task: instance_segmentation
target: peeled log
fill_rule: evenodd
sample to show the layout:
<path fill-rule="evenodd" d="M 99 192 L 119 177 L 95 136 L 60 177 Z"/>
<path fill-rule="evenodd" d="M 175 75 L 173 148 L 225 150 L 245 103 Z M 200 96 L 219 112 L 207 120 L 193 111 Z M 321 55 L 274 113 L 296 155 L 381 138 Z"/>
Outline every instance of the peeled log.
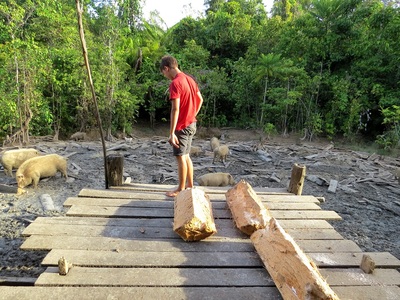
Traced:
<path fill-rule="evenodd" d="M 174 208 L 174 223 L 173 230 L 181 236 L 184 241 L 198 241 L 206 238 L 217 232 L 213 217 L 211 203 L 208 196 L 201 189 L 187 189 L 182 191 L 175 197 Z"/>
<path fill-rule="evenodd" d="M 251 185 L 244 180 L 240 180 L 235 186 L 227 191 L 225 195 L 226 196 L 226 200 L 234 218 L 237 228 L 249 236 L 255 231 L 259 229 L 265 228 L 270 218 L 270 214 L 263 204 L 261 200 L 251 187 Z"/>
<path fill-rule="evenodd" d="M 284 299 L 308 299 L 335 300 L 339 299 L 321 275 L 316 266 L 304 253 L 296 243 L 291 236 L 286 233 L 275 219 L 271 218 L 268 225 L 265 229 L 258 230 L 251 235 L 251 239 L 268 272 L 274 281 L 281 294 Z"/>

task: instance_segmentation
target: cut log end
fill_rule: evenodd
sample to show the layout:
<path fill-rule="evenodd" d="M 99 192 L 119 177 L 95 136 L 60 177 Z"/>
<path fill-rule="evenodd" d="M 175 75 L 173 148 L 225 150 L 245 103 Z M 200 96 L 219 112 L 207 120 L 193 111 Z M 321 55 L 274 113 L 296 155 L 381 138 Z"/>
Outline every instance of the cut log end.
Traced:
<path fill-rule="evenodd" d="M 175 197 L 174 214 L 174 224 L 173 229 L 184 241 L 199 241 L 208 237 L 216 233 L 217 232 L 212 212 L 211 203 L 208 196 L 200 189 L 188 189 L 183 191 L 182 191 Z"/>
<path fill-rule="evenodd" d="M 226 201 L 231 211 L 237 228 L 241 231 L 249 236 L 257 230 L 266 227 L 270 219 L 270 214 L 263 204 L 261 200 L 250 185 L 244 180 L 240 180 L 236 185 L 226 192 Z"/>

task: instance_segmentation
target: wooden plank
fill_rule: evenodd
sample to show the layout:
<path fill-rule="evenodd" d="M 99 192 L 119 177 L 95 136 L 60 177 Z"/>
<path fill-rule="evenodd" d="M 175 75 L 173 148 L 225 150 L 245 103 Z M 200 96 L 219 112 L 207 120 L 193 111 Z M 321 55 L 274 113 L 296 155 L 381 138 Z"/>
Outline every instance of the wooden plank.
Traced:
<path fill-rule="evenodd" d="M 337 252 L 362 252 L 355 242 L 348 240 L 315 240 L 317 241 L 311 240 L 295 240 L 301 249 L 305 252 L 317 252 L 319 253 L 324 252 L 328 252 L 332 253 Z"/>
<path fill-rule="evenodd" d="M 262 202 L 266 208 L 271 211 L 276 210 L 282 210 L 280 211 L 287 210 L 315 210 L 321 210 L 321 208 L 318 204 L 310 202 L 295 203 L 277 202 Z"/>
<path fill-rule="evenodd" d="M 58 267 L 48 267 L 39 277 L 34 286 L 71 286 L 75 285 L 84 286 L 169 286 L 177 287 L 178 286 L 205 287 L 220 287 L 233 286 L 237 287 L 262 286 L 274 286 L 275 284 L 264 268 L 244 268 L 239 271 L 234 268 L 209 268 L 205 269 L 199 268 L 100 268 L 74 267 L 69 271 L 68 276 L 60 276 L 58 273 Z"/>
<path fill-rule="evenodd" d="M 319 210 L 303 211 L 295 211 L 275 210 L 271 210 L 270 212 L 271 216 L 277 219 L 277 220 L 286 219 L 303 219 L 324 220 L 342 220 L 342 218 L 334 211 Z"/>
<path fill-rule="evenodd" d="M 40 224 L 34 222 L 25 229 L 22 234 L 23 236 L 38 235 L 46 235 L 53 236 L 57 235 L 64 236 L 102 236 L 118 238 L 152 239 L 182 239 L 173 229 L 171 225 L 164 227 L 149 227 L 145 226 L 141 227 L 109 226 L 72 225 L 62 224 L 53 224 L 50 226 L 47 224 Z M 235 228 L 223 227 L 225 228 L 219 228 L 218 231 L 215 235 L 208 237 L 209 239 L 218 238 L 246 238 L 246 235 Z"/>
<path fill-rule="evenodd" d="M 106 267 L 200 267 L 204 268 L 233 267 L 241 268 L 246 267 L 263 267 L 262 263 L 257 253 L 251 252 L 146 252 L 124 251 L 101 251 L 87 250 L 89 251 L 75 250 L 56 249 L 49 252 L 42 262 L 42 265 L 49 266 L 57 266 L 59 259 L 63 256 L 75 266 Z"/>
<path fill-rule="evenodd" d="M 336 286 L 331 288 L 336 292 L 340 299 L 363 300 L 391 300 L 400 299 L 399 294 L 400 296 L 400 288 L 396 286 L 345 286 L 347 287 L 341 286 Z"/>
<path fill-rule="evenodd" d="M 372 274 L 367 274 L 363 272 L 360 268 L 348 269 L 342 269 L 330 268 L 328 269 L 320 269 L 321 275 L 325 277 L 328 282 L 330 286 L 366 286 L 373 285 L 371 286 L 382 285 L 400 285 L 400 274 L 397 270 L 393 269 L 375 269 Z"/>
<path fill-rule="evenodd" d="M 24 286 L 29 285 L 33 285 L 36 280 L 36 278 L 32 277 L 16 277 L 4 276 L 0 276 L 0 286 L 5 285 L 20 286 L 20 285 Z M 0 294 L 1 296 L 1 292 Z"/>
<path fill-rule="evenodd" d="M 64 207 L 70 207 L 73 205 L 98 206 L 102 206 L 131 207 L 154 208 L 158 207 L 161 208 L 169 208 L 173 207 L 174 203 L 173 198 L 171 201 L 171 198 L 167 199 L 133 199 L 106 198 L 78 197 L 69 197 L 63 204 Z"/>
<path fill-rule="evenodd" d="M 112 206 L 97 206 L 77 205 L 73 205 L 66 214 L 68 216 L 91 217 L 105 217 L 148 218 L 160 218 L 173 217 L 173 208 L 160 208 L 156 209 L 148 208 L 116 207 Z M 332 211 L 316 210 L 310 211 L 271 211 L 272 216 L 279 220 L 286 219 L 295 219 L 332 220 L 340 220 L 341 218 L 336 212 Z M 232 217 L 230 211 L 225 209 L 213 209 L 214 218 L 222 218 L 226 219 Z"/>
<path fill-rule="evenodd" d="M 173 218 L 174 214 L 174 208 L 143 208 L 121 207 L 97 206 L 73 205 L 66 214 L 67 216 L 84 217 L 114 217 L 137 218 Z M 231 218 L 231 214 L 229 210 L 223 209 L 213 209 L 213 213 L 215 218 L 222 218 L 227 219 Z"/>
<path fill-rule="evenodd" d="M 111 187 L 107 190 L 95 189 L 82 189 L 78 196 L 84 196 L 95 197 L 104 196 L 111 193 L 123 193 L 128 194 L 134 192 L 155 192 L 163 194 L 168 191 L 172 190 L 177 186 L 171 185 L 133 183 L 131 184 L 125 184 L 122 186 L 115 187 Z M 264 195 L 293 195 L 284 188 L 263 188 L 255 187 L 254 189 L 257 194 Z M 230 186 L 224 187 L 210 187 L 196 186 L 195 188 L 201 189 L 208 194 L 225 194 L 227 190 L 231 188 Z"/>
<path fill-rule="evenodd" d="M 33 300 L 41 300 L 45 299 L 60 300 L 70 300 L 83 299 L 84 295 L 88 299 L 117 299 L 121 300 L 142 299 L 214 299 L 226 300 L 231 299 L 249 299 L 260 300 L 271 299 L 278 300 L 282 299 L 278 290 L 274 287 L 98 287 L 100 286 L 92 287 L 38 287 L 26 287 L 0 286 L 0 293 L 4 299 Z"/>
<path fill-rule="evenodd" d="M 290 229 L 313 229 L 311 228 L 318 229 L 334 229 L 332 225 L 325 220 L 279 220 L 279 223 L 285 230 Z"/>
<path fill-rule="evenodd" d="M 77 196 L 82 197 L 105 198 L 130 199 L 138 199 L 149 200 L 153 199 L 158 200 L 162 200 L 162 199 L 170 201 L 174 199 L 165 196 L 164 192 L 168 190 L 172 190 L 175 186 L 167 186 L 164 188 L 153 191 L 143 190 L 125 190 L 112 187 L 108 190 L 100 189 L 82 189 Z M 307 202 L 319 204 L 320 202 L 315 196 L 309 195 L 294 195 L 286 192 L 282 194 L 278 194 L 262 192 L 257 192 L 257 191 L 263 189 L 254 188 L 254 189 L 262 201 L 271 202 L 279 202 L 302 203 L 307 203 Z M 216 200 L 225 201 L 225 194 L 229 188 L 225 187 L 221 189 L 221 193 L 207 193 L 211 188 L 205 190 L 211 200 Z M 198 188 L 202 188 L 204 191 L 204 187 L 195 187 Z"/>
<path fill-rule="evenodd" d="M 111 187 L 111 191 L 112 190 L 147 191 L 164 192 L 169 191 L 177 187 L 173 185 L 154 184 L 132 183 L 129 184 L 125 184 L 122 186 L 115 187 Z M 284 188 L 265 188 L 255 187 L 254 190 L 258 193 L 262 194 L 289 195 L 291 194 Z M 223 187 L 197 186 L 195 187 L 201 189 L 207 193 L 225 193 L 228 189 L 232 188 L 231 186 Z"/>
<path fill-rule="evenodd" d="M 171 218 L 159 219 L 139 219 L 117 218 L 90 218 L 68 217 L 39 217 L 23 231 L 22 235 L 27 236 L 36 234 L 47 235 L 54 235 L 58 234 L 65 235 L 77 235 L 92 236 L 96 233 L 103 236 L 110 236 L 109 232 L 120 231 L 119 237 L 140 238 L 145 238 L 152 232 L 156 233 L 152 237 L 169 238 L 178 238 L 178 236 L 172 233 L 171 229 L 173 220 Z M 308 228 L 300 229 L 293 229 L 289 228 L 285 230 L 295 239 L 312 240 L 335 240 L 344 238 L 338 232 L 333 229 Z M 216 219 L 215 221 L 218 231 L 217 236 L 219 237 L 224 235 L 232 237 L 245 238 L 246 236 L 233 226 L 232 220 L 224 219 Z M 68 229 L 71 225 L 84 227 Z M 103 228 L 90 228 L 95 226 Z"/>
<path fill-rule="evenodd" d="M 55 249 L 100 250 L 123 251 L 157 251 L 161 252 L 176 251 L 212 252 L 227 252 L 254 251 L 254 248 L 249 239 L 228 239 L 218 240 L 207 239 L 197 243 L 190 243 L 179 240 L 153 240 L 123 239 L 108 237 L 90 237 L 68 236 L 45 236 L 35 235 L 26 239 L 20 248 L 23 250 L 48 250 Z"/>
<path fill-rule="evenodd" d="M 298 240 L 342 240 L 344 239 L 338 232 L 333 229 L 285 229 L 285 230 L 293 239 Z"/>
<path fill-rule="evenodd" d="M 63 203 L 64 207 L 70 207 L 73 205 L 102 206 L 112 206 L 135 207 L 165 207 L 163 208 L 173 207 L 174 202 L 171 198 L 167 199 L 157 199 L 154 197 L 151 199 L 131 199 L 109 198 L 102 198 L 80 197 L 70 197 Z M 262 202 L 266 207 L 271 210 L 321 210 L 321 207 L 315 203 L 311 202 L 299 202 L 295 203 L 287 202 L 282 203 L 276 202 Z M 212 201 L 213 208 L 221 209 L 226 208 L 227 204 L 225 198 L 220 201 Z"/>
<path fill-rule="evenodd" d="M 395 257 L 391 254 L 387 252 L 380 252 L 346 253 L 341 252 L 339 253 L 308 253 L 309 257 L 320 267 L 334 267 L 338 268 L 343 267 L 359 267 L 360 265 L 363 254 L 367 254 L 374 260 L 376 268 L 400 268 L 400 260 Z"/>
<path fill-rule="evenodd" d="M 173 218 L 140 218 L 136 219 L 132 218 L 111 218 L 93 217 L 89 218 L 73 217 L 39 217 L 33 222 L 36 224 L 56 224 L 79 225 L 104 226 L 133 227 L 171 227 L 173 222 Z M 280 222 L 285 230 L 294 234 L 293 232 L 300 231 L 298 234 L 307 234 L 306 231 L 312 232 L 312 231 L 325 233 L 327 231 L 334 231 L 334 228 L 328 222 L 321 220 L 281 220 Z M 215 221 L 217 228 L 234 228 L 235 225 L 233 220 L 229 219 L 215 219 Z M 328 233 L 327 236 L 332 236 L 332 239 L 339 239 L 339 233 L 335 234 Z M 327 239 L 322 237 L 321 237 L 321 239 Z"/>

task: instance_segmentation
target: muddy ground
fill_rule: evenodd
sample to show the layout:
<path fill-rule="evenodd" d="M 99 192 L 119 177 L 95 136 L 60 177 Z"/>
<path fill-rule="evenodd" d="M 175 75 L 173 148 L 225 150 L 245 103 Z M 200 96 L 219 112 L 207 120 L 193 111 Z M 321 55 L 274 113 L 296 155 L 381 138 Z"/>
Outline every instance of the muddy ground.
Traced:
<path fill-rule="evenodd" d="M 195 177 L 210 172 L 230 172 L 236 180 L 244 179 L 254 187 L 287 187 L 290 179 L 291 170 L 294 163 L 306 165 L 307 175 L 302 195 L 313 195 L 326 199 L 321 205 L 322 209 L 335 211 L 344 219 L 330 223 L 345 237 L 357 243 L 364 251 L 389 252 L 400 259 L 400 186 L 393 173 L 396 167 L 400 167 L 400 159 L 358 151 L 352 151 L 343 145 L 322 141 L 307 142 L 291 137 L 287 138 L 275 137 L 263 140 L 257 131 L 228 129 L 211 131 L 200 128 L 193 145 L 201 148 L 201 153 L 193 157 Z M 31 187 L 26 188 L 27 193 L 21 196 L 8 193 L 0 193 L 0 277 L 38 277 L 44 270 L 40 265 L 47 251 L 23 251 L 19 249 L 24 240 L 21 234 L 26 227 L 39 216 L 61 216 L 65 214 L 63 203 L 68 197 L 77 196 L 82 188 L 105 188 L 103 152 L 101 143 L 98 138 L 89 135 L 89 140 L 81 141 L 66 140 L 54 142 L 44 138 L 32 139 L 30 147 L 36 148 L 44 153 L 57 153 L 68 157 L 68 167 L 69 177 L 67 181 L 58 174 L 52 178 L 41 180 L 36 191 Z M 146 126 L 136 127 L 132 135 L 132 141 L 117 139 L 113 142 L 106 142 L 107 154 L 118 153 L 124 155 L 124 175 L 133 182 L 172 184 L 177 184 L 176 163 L 172 157 L 170 147 L 167 143 L 168 127 L 163 125 L 153 130 Z M 227 144 L 232 152 L 225 165 L 220 162 L 213 164 L 209 141 L 213 135 L 221 135 L 221 144 Z M 6 177 L 0 169 L 0 184 L 16 187 L 15 178 Z M 49 195 L 54 203 L 54 209 L 49 209 L 42 201 L 43 195 Z M 327 191 L 332 179 L 339 182 L 336 192 Z"/>

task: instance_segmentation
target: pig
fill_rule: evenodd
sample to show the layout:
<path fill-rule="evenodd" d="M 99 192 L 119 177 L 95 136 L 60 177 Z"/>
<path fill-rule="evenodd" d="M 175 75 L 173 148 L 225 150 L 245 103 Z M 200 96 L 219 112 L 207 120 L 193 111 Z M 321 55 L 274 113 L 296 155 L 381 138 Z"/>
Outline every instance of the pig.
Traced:
<path fill-rule="evenodd" d="M 72 134 L 70 138 L 71 139 L 77 141 L 81 140 L 85 140 L 86 138 L 86 133 L 84 132 L 77 132 L 73 134 Z"/>
<path fill-rule="evenodd" d="M 222 161 L 222 163 L 225 163 L 228 155 L 230 153 L 228 145 L 227 147 L 225 144 L 214 149 L 214 152 L 213 165 L 217 159 L 218 160 Z"/>
<path fill-rule="evenodd" d="M 23 162 L 30 158 L 36 157 L 40 155 L 42 155 L 36 149 L 30 148 L 26 148 L 24 149 L 17 149 L 5 151 L 1 158 L 1 162 L 4 168 L 4 173 L 8 176 L 14 177 L 12 172 L 13 168 L 17 169 Z"/>
<path fill-rule="evenodd" d="M 66 158 L 56 154 L 49 154 L 26 160 L 18 169 L 16 174 L 18 186 L 19 190 L 33 183 L 35 189 L 40 179 L 40 178 L 49 177 L 55 176 L 59 170 L 67 180 L 67 162 Z"/>
<path fill-rule="evenodd" d="M 190 150 L 190 155 L 192 156 L 196 156 L 196 157 L 200 155 L 202 152 L 202 151 L 201 147 L 192 146 Z"/>
<path fill-rule="evenodd" d="M 210 141 L 211 151 L 215 151 L 213 150 L 218 147 L 219 145 L 220 147 L 219 139 L 216 137 L 212 137 Z"/>
<path fill-rule="evenodd" d="M 197 181 L 200 186 L 221 186 L 234 185 L 235 183 L 234 179 L 231 174 L 227 173 L 218 172 L 216 173 L 210 173 L 202 175 L 197 178 Z"/>

